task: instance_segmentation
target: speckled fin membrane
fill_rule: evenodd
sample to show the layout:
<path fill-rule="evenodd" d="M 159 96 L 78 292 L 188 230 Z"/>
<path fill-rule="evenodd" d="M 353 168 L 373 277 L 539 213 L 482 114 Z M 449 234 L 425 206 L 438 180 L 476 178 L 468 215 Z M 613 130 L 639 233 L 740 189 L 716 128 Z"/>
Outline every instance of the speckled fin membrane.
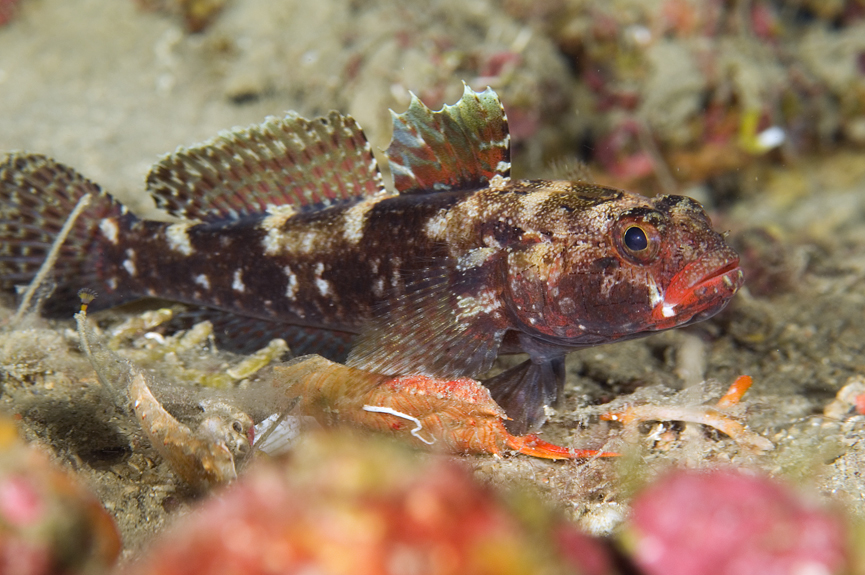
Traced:
<path fill-rule="evenodd" d="M 507 178 L 510 173 L 510 140 L 506 116 L 498 97 L 490 87 L 478 94 L 466 86 L 462 98 L 454 105 L 445 105 L 439 112 L 433 112 L 414 95 L 407 111 L 401 114 L 392 113 L 394 130 L 392 140 L 386 152 L 396 189 L 401 194 L 426 193 L 484 187 L 496 174 Z"/>
<path fill-rule="evenodd" d="M 446 269 L 442 266 L 431 265 L 429 269 L 417 273 L 417 279 L 409 283 L 405 294 L 384 302 L 356 342 L 349 355 L 347 365 L 374 372 L 390 375 L 418 373 L 440 377 L 458 377 L 482 373 L 490 369 L 496 357 L 504 332 L 489 320 L 478 316 L 473 322 L 461 321 L 456 292 L 461 287 L 453 285 Z M 480 285 L 479 279 L 467 277 L 458 281 Z"/>
<path fill-rule="evenodd" d="M 90 257 L 103 218 L 118 218 L 126 211 L 98 186 L 74 170 L 42 155 L 16 152 L 0 158 L 0 289 L 9 289 L 29 283 L 34 277 L 46 258 L 54 241 L 81 197 L 87 194 L 91 195 L 90 205 L 76 220 L 65 240 L 51 271 L 57 288 L 42 310 L 50 314 L 62 310 L 67 314 L 77 306 L 69 307 L 69 302 L 77 302 L 77 290 L 82 287 L 97 287 L 96 270 Z M 111 298 L 101 297 L 100 304 Z"/>
<path fill-rule="evenodd" d="M 269 117 L 262 124 L 220 133 L 218 137 L 190 148 L 180 148 L 154 165 L 147 178 L 147 187 L 159 207 L 178 217 L 208 221 L 231 219 L 264 212 L 273 206 L 291 206 L 298 210 L 327 207 L 348 199 L 384 193 L 380 173 L 368 141 L 352 117 L 333 113 L 310 121 L 290 111 L 284 118 Z"/>

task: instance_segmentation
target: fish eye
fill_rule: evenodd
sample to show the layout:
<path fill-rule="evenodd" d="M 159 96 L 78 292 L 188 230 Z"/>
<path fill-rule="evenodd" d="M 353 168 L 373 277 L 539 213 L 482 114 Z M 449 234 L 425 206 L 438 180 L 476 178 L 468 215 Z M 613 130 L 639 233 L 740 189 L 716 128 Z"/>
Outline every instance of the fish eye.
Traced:
<path fill-rule="evenodd" d="M 613 230 L 613 239 L 620 253 L 629 260 L 637 264 L 647 264 L 654 260 L 660 251 L 661 237 L 657 227 L 648 217 L 629 215 L 619 220 Z"/>
<path fill-rule="evenodd" d="M 624 232 L 623 240 L 626 247 L 633 252 L 640 252 L 648 248 L 649 241 L 644 231 L 639 226 L 631 226 Z"/>

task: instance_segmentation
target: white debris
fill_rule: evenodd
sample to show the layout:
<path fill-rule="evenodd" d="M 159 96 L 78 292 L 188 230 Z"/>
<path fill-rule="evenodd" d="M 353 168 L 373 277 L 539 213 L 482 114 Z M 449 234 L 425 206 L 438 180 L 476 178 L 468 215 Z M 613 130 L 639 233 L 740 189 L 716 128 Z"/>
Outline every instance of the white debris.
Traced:
<path fill-rule="evenodd" d="M 308 426 L 308 422 L 311 418 L 300 416 L 285 416 L 271 433 L 265 438 L 264 443 L 260 441 L 279 418 L 279 414 L 273 414 L 255 426 L 255 438 L 254 447 L 270 455 L 287 452 L 294 444 L 301 434 L 303 428 Z"/>

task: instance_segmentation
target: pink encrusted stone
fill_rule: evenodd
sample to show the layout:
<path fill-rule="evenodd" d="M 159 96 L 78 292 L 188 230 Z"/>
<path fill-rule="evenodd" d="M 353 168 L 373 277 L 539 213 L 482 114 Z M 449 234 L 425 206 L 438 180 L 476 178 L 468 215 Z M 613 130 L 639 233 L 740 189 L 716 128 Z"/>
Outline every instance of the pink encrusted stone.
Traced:
<path fill-rule="evenodd" d="M 653 483 L 635 499 L 628 535 L 635 542 L 633 559 L 647 575 L 780 575 L 800 573 L 843 573 L 848 561 L 848 535 L 842 518 L 775 480 L 734 470 L 716 470 L 706 471 L 678 470 Z"/>
<path fill-rule="evenodd" d="M 5 25 L 13 19 L 17 11 L 17 5 L 20 0 L 0 0 L 0 26 Z"/>

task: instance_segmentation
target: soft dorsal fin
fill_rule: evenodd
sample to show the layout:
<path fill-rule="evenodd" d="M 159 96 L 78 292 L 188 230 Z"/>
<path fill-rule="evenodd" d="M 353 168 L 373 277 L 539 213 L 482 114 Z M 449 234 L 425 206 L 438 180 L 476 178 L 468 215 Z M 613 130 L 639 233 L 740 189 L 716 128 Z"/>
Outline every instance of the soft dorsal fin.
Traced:
<path fill-rule="evenodd" d="M 179 148 L 153 166 L 147 178 L 147 187 L 159 207 L 178 217 L 208 221 L 231 219 L 265 212 L 269 207 L 289 205 L 301 210 L 305 207 L 325 207 L 343 200 L 385 193 L 378 167 L 367 139 L 353 118 L 334 112 L 310 121 L 290 111 L 284 118 L 269 117 L 261 124 L 220 133 L 216 138 L 190 148 Z"/>
<path fill-rule="evenodd" d="M 439 112 L 433 112 L 414 95 L 408 109 L 402 114 L 392 113 L 394 130 L 391 142 L 386 152 L 396 189 L 400 194 L 413 194 L 484 187 L 494 176 L 510 177 L 510 140 L 506 115 L 497 95 L 490 87 L 480 94 L 465 85 L 463 97 L 454 105 L 445 105 Z"/>

